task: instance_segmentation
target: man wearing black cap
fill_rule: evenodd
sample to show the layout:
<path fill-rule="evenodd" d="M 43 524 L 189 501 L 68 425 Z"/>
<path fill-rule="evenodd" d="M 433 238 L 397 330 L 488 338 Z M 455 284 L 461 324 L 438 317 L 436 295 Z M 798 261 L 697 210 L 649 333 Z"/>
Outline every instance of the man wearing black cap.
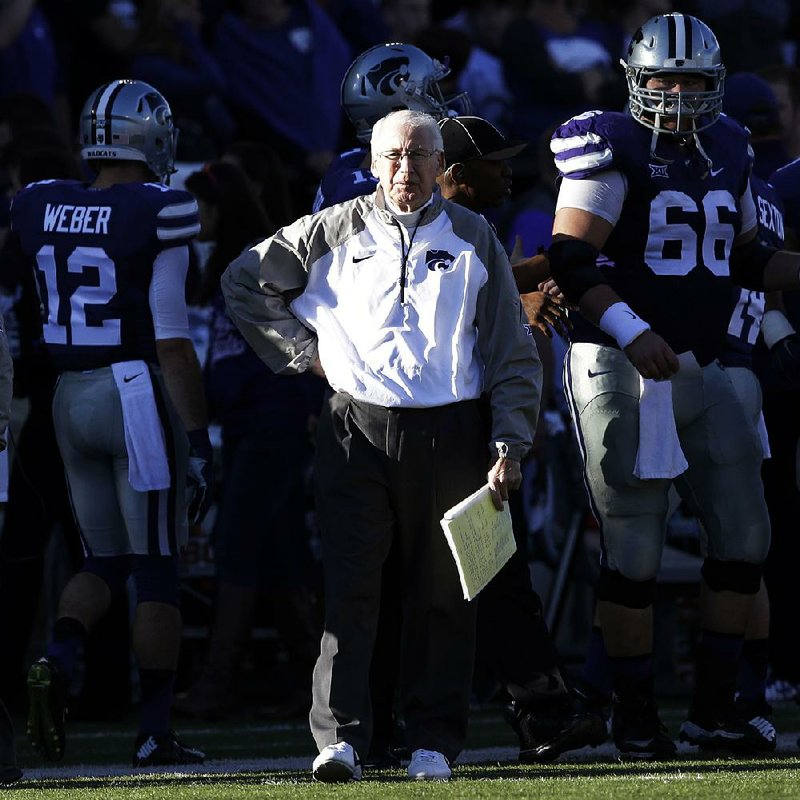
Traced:
<path fill-rule="evenodd" d="M 513 711 L 509 720 L 520 740 L 520 762 L 527 763 L 552 760 L 565 751 L 601 743 L 606 737 L 604 722 L 600 714 L 576 714 L 558 665 L 558 656 L 544 620 L 541 599 L 531 586 L 524 535 L 518 538 L 518 549 L 506 566 L 483 591 L 478 609 L 478 645 L 488 656 L 491 667 L 513 699 Z M 526 143 L 507 139 L 488 121 L 474 115 L 443 119 L 438 124 L 442 132 L 446 169 L 438 181 L 444 197 L 479 213 L 502 204 L 510 194 L 513 172 L 507 160 L 517 155 L 526 147 Z M 532 323 L 530 299 L 537 305 L 536 324 L 541 329 L 547 329 L 547 324 L 557 324 L 562 307 L 546 294 L 538 291 L 521 296 Z M 526 278 L 535 287 L 534 279 L 543 280 L 549 272 L 546 256 L 536 256 L 514 265 L 519 290 Z M 515 531 L 524 531 L 521 502 L 518 494 L 510 502 Z"/>
<path fill-rule="evenodd" d="M 507 160 L 517 155 L 528 145 L 523 141 L 508 139 L 487 120 L 474 116 L 460 116 L 443 119 L 439 123 L 444 143 L 446 168 L 438 181 L 443 196 L 478 213 L 500 206 L 511 196 L 512 170 Z M 540 254 L 530 257 L 515 258 L 512 253 L 514 277 L 529 322 L 548 337 L 552 336 L 551 327 L 560 327 L 563 323 L 565 310 L 558 295 L 556 286 L 552 292 L 539 292 L 539 284 L 549 279 L 549 265 L 545 254 Z"/>

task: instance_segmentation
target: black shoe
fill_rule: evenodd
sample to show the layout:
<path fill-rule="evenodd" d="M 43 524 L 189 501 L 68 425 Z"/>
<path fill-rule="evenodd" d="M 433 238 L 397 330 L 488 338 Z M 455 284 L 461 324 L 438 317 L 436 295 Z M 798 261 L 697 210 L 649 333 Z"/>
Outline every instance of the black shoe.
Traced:
<path fill-rule="evenodd" d="M 27 684 L 29 703 L 27 725 L 27 732 L 34 749 L 46 759 L 56 761 L 63 758 L 65 747 L 66 684 L 62 674 L 55 661 L 45 657 L 40 659 L 30 667 L 27 678 Z"/>
<path fill-rule="evenodd" d="M 137 738 L 132 763 L 134 767 L 200 764 L 204 762 L 205 754 L 199 750 L 188 746 L 179 741 L 174 731 L 170 731 L 161 736 L 146 735 L 140 734 Z"/>
<path fill-rule="evenodd" d="M 595 747 L 605 741 L 607 734 L 605 721 L 599 713 L 579 711 L 575 709 L 569 697 L 565 697 L 557 701 L 552 701 L 535 708 L 521 706 L 514 701 L 506 710 L 506 719 L 517 734 L 520 742 L 519 763 L 539 763 L 553 760 L 565 752 L 589 746 Z"/>
<path fill-rule="evenodd" d="M 21 779 L 24 772 L 15 766 L 6 765 L 4 766 L 0 766 L 0 785 L 8 785 Z"/>
<path fill-rule="evenodd" d="M 757 753 L 775 749 L 775 737 L 770 748 L 765 746 L 769 741 L 769 731 L 761 731 L 757 725 L 751 725 L 749 721 L 742 719 L 732 710 L 717 711 L 702 709 L 692 709 L 688 717 L 681 725 L 679 737 L 680 741 L 695 745 L 704 750 L 727 750 L 739 753 Z M 774 728 L 768 723 L 774 738 L 775 734 Z"/>
<path fill-rule="evenodd" d="M 777 732 L 770 718 L 773 711 L 772 706 L 765 702 L 756 702 L 737 699 L 736 704 L 736 715 L 747 724 L 753 731 L 754 739 L 760 740 L 760 746 L 758 750 L 762 752 L 771 752 L 776 749 L 777 741 Z"/>
<path fill-rule="evenodd" d="M 644 760 L 669 760 L 675 756 L 677 749 L 660 719 L 655 701 L 647 694 L 635 693 L 622 698 L 615 694 L 613 698 L 612 735 L 621 761 Z"/>

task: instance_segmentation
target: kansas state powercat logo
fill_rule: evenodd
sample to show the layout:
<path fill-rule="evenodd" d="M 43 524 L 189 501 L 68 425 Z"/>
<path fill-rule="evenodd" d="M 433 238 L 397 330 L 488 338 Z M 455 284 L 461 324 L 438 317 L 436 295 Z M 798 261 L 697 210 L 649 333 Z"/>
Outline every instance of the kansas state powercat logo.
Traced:
<path fill-rule="evenodd" d="M 440 250 L 435 250 L 426 252 L 426 264 L 429 270 L 433 271 L 438 270 L 443 272 L 452 267 L 455 257 L 446 251 Z"/>
<path fill-rule="evenodd" d="M 364 81 L 368 81 L 374 89 L 386 96 L 392 96 L 404 82 L 408 81 L 409 69 L 409 59 L 405 57 L 397 57 L 384 60 L 369 70 L 362 81 L 362 95 L 366 96 Z"/>

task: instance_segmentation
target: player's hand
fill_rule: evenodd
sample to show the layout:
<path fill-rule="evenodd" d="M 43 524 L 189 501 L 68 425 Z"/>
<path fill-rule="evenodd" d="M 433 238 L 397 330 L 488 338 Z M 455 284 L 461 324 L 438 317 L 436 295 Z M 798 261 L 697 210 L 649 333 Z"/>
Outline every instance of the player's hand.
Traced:
<path fill-rule="evenodd" d="M 211 492 L 213 484 L 213 449 L 211 445 L 207 428 L 201 428 L 187 433 L 190 446 L 187 476 L 187 489 L 188 505 L 187 512 L 188 520 L 191 525 L 199 524 L 205 516 L 211 503 Z"/>
<path fill-rule="evenodd" d="M 772 366 L 790 388 L 800 388 L 800 337 L 796 332 L 775 343 L 769 351 Z"/>
<path fill-rule="evenodd" d="M 644 379 L 667 380 L 678 371 L 680 367 L 677 356 L 663 338 L 651 330 L 646 330 L 627 346 L 624 351 L 630 361 Z"/>
<path fill-rule="evenodd" d="M 554 300 L 559 302 L 565 306 L 570 306 L 554 279 L 550 278 L 540 283 L 538 287 L 539 291 L 544 292 Z"/>
<path fill-rule="evenodd" d="M 520 299 L 528 321 L 530 325 L 535 327 L 544 333 L 548 338 L 552 338 L 552 329 L 563 335 L 567 335 L 567 331 L 571 326 L 566 315 L 566 308 L 559 302 L 545 292 L 540 291 L 520 295 Z"/>
<path fill-rule="evenodd" d="M 498 510 L 503 510 L 504 502 L 508 500 L 508 491 L 518 489 L 521 484 L 521 471 L 520 462 L 513 459 L 500 457 L 489 471 L 488 476 L 488 485 L 494 506 Z"/>

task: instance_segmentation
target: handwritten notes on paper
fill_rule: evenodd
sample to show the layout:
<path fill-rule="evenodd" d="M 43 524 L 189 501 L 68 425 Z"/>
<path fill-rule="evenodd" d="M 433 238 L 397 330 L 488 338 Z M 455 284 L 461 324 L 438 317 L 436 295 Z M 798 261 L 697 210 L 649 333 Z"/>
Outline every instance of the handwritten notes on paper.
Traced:
<path fill-rule="evenodd" d="M 481 591 L 505 564 L 516 550 L 508 504 L 506 502 L 502 511 L 495 510 L 487 484 L 483 487 L 446 512 L 440 522 L 456 563 L 465 600 L 471 600 Z"/>

